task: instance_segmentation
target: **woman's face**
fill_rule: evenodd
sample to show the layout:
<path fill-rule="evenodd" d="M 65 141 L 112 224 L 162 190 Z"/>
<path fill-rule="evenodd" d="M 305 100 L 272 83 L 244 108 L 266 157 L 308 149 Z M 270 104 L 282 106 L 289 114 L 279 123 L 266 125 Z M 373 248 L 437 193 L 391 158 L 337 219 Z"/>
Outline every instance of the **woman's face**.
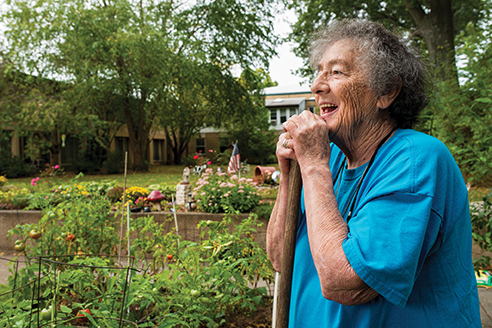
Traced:
<path fill-rule="evenodd" d="M 370 89 L 361 68 L 356 66 L 356 58 L 357 54 L 352 43 L 348 40 L 342 40 L 333 44 L 325 53 L 319 64 L 318 75 L 312 84 L 311 89 L 320 108 L 320 114 L 327 124 L 330 131 L 330 138 L 335 141 L 339 138 L 346 143 L 358 137 L 361 133 L 360 129 L 377 117 L 377 100 L 373 93 Z"/>

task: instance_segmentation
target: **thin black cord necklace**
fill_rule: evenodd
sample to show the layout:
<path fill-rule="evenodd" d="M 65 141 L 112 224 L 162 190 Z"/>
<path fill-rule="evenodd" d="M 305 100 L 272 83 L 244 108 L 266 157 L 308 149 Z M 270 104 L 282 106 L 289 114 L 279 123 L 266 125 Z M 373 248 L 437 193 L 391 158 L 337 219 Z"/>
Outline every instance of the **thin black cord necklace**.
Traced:
<path fill-rule="evenodd" d="M 388 135 L 383 138 L 377 147 L 363 173 L 356 187 L 355 191 L 351 197 L 343 212 L 342 217 L 344 217 L 346 213 L 349 206 L 350 206 L 350 210 L 347 217 L 346 222 L 348 223 L 351 218 L 352 214 L 355 204 L 356 199 L 363 181 L 369 169 L 372 165 L 375 159 L 377 153 L 381 146 L 389 139 L 392 134 L 396 129 L 395 127 Z M 345 157 L 340 168 L 338 170 L 333 184 L 334 186 L 339 177 L 342 170 L 345 166 L 346 161 L 346 157 Z M 338 185 L 336 194 L 337 196 L 341 181 L 341 176 Z"/>

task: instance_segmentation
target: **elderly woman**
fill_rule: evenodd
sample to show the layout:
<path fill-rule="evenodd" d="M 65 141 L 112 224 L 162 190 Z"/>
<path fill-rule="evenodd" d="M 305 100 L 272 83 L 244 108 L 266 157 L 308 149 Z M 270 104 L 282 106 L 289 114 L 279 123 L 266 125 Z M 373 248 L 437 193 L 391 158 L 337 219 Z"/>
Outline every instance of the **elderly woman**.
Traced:
<path fill-rule="evenodd" d="M 336 22 L 320 33 L 311 46 L 311 63 L 319 70 L 311 88 L 320 109 L 319 116 L 306 111 L 284 123 L 277 147 L 277 155 L 281 172 L 280 189 L 267 231 L 267 250 L 275 269 L 279 272 L 281 267 L 287 200 L 290 159 L 297 160 L 301 170 L 303 189 L 294 263 L 289 327 L 481 327 L 477 289 L 471 258 L 471 229 L 467 192 L 462 175 L 448 149 L 437 139 L 411 129 L 427 102 L 425 91 L 426 71 L 424 66 L 397 37 L 373 22 L 348 20 Z"/>

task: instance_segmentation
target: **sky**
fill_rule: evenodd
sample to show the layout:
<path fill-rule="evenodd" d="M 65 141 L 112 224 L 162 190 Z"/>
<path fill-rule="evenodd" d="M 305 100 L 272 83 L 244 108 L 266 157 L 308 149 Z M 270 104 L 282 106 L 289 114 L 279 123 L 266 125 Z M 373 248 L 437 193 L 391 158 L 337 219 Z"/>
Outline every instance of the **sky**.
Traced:
<path fill-rule="evenodd" d="M 292 72 L 303 66 L 303 62 L 301 58 L 295 56 L 292 50 L 296 44 L 290 43 L 284 43 L 277 47 L 276 49 L 278 56 L 270 60 L 270 66 L 269 70 L 272 81 L 277 81 L 279 87 L 285 88 L 292 87 L 298 88 L 300 83 L 305 79 L 295 75 Z M 296 21 L 296 17 L 293 11 L 288 11 L 276 16 L 275 25 L 275 33 L 281 37 L 286 37 L 291 31 L 290 25 Z"/>

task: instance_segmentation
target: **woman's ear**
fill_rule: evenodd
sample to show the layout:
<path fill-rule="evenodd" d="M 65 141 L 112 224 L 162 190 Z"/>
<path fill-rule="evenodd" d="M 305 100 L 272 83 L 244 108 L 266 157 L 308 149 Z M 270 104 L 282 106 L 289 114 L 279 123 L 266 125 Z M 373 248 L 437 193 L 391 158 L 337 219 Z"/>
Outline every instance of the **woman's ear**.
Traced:
<path fill-rule="evenodd" d="M 401 88 L 401 79 L 398 84 L 388 93 L 380 96 L 377 102 L 377 106 L 382 109 L 385 109 L 389 107 L 393 102 L 396 98 L 400 92 Z"/>

